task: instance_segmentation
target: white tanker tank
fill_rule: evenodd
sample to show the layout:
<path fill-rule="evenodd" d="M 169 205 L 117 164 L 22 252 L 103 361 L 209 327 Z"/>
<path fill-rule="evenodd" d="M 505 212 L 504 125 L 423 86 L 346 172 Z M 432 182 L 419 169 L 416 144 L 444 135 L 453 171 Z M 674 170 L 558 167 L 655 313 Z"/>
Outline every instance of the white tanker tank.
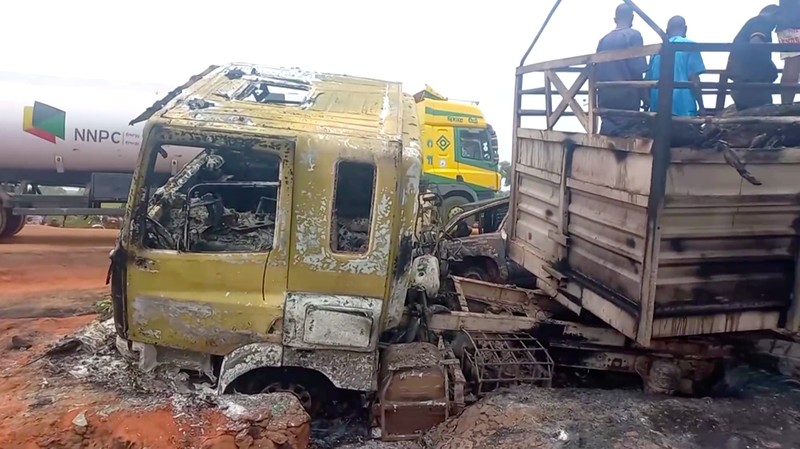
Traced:
<path fill-rule="evenodd" d="M 24 224 L 24 215 L 110 215 L 122 213 L 120 207 L 109 210 L 99 209 L 102 202 L 125 202 L 131 175 L 135 167 L 142 139 L 143 122 L 129 127 L 129 122 L 174 89 L 175 85 L 116 82 L 0 72 L 0 183 L 6 187 L 0 189 L 0 238 L 16 234 Z M 195 156 L 196 150 L 159 161 L 158 171 L 169 173 L 176 171 Z M 41 186 L 64 186 L 87 187 L 88 195 L 41 195 Z"/>

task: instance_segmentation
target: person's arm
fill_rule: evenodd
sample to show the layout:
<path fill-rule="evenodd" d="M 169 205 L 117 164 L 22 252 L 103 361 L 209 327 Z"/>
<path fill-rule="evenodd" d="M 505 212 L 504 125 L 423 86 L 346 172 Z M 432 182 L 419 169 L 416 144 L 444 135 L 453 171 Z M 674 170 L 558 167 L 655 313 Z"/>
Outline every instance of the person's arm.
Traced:
<path fill-rule="evenodd" d="M 642 57 L 634 58 L 627 60 L 627 63 L 631 74 L 634 74 L 637 80 L 641 80 L 648 68 L 647 58 L 643 55 Z M 629 39 L 629 48 L 639 48 L 643 47 L 643 38 L 639 32 L 635 32 Z M 639 90 L 639 94 L 643 109 L 648 111 L 649 107 L 649 89 L 645 88 Z"/>
<path fill-rule="evenodd" d="M 627 61 L 629 68 L 633 74 L 637 74 L 641 76 L 647 69 L 647 60 L 645 56 L 640 56 L 642 57 L 632 58 Z M 643 47 L 643 38 L 639 32 L 634 32 L 630 37 L 628 41 L 629 48 L 639 48 Z"/>
<path fill-rule="evenodd" d="M 702 116 L 706 114 L 700 81 L 700 74 L 705 71 L 705 66 L 700 52 L 690 52 L 688 58 L 688 70 L 689 80 L 692 84 L 692 90 L 698 105 L 698 114 Z"/>
<path fill-rule="evenodd" d="M 759 44 L 772 43 L 772 33 L 775 28 L 775 24 L 768 20 L 758 17 L 752 20 L 755 24 L 750 31 L 749 42 L 752 44 Z M 761 64 L 763 60 L 765 73 L 763 74 L 763 78 L 759 77 L 759 81 L 766 82 L 774 82 L 778 77 L 779 73 L 777 68 L 772 59 L 772 53 L 766 48 L 759 48 L 754 53 L 758 58 L 757 64 Z"/>

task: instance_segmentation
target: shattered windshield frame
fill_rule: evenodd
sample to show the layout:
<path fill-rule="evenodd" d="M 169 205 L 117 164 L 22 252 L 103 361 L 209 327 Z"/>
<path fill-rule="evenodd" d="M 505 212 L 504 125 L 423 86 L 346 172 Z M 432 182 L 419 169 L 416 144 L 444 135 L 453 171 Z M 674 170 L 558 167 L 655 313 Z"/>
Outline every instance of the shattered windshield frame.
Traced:
<path fill-rule="evenodd" d="M 187 145 L 183 142 L 159 141 L 153 144 L 145 175 L 146 190 L 143 194 L 140 221 L 141 232 L 136 241 L 142 248 L 192 253 L 257 253 L 270 251 L 274 245 L 280 199 L 282 158 L 279 152 L 262 149 L 239 149 L 220 146 Z M 159 158 L 169 158 L 169 147 L 199 150 L 199 154 L 160 187 L 155 190 L 150 180 L 158 176 L 155 169 Z"/>

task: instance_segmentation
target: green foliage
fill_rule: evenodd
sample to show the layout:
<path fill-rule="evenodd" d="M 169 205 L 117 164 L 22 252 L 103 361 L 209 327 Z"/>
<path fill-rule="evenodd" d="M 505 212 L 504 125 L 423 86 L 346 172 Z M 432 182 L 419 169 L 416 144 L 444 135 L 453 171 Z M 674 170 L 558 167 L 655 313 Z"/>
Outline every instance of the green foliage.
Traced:
<path fill-rule="evenodd" d="M 113 308 L 111 299 L 110 295 L 106 295 L 100 300 L 95 303 L 94 307 L 94 311 L 103 318 L 107 318 L 111 316 L 113 312 Z"/>
<path fill-rule="evenodd" d="M 509 187 L 511 183 L 511 163 L 508 161 L 501 161 L 499 164 L 499 171 L 503 180 L 503 184 L 505 187 Z"/>

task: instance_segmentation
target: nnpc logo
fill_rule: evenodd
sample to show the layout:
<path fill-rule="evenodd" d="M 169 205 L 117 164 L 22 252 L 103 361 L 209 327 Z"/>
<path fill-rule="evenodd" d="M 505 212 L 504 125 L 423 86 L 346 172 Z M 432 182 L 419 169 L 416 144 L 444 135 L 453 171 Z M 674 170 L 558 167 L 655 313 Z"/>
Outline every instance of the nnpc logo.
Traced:
<path fill-rule="evenodd" d="M 55 144 L 57 138 L 64 140 L 65 136 L 65 120 L 66 112 L 61 110 L 37 101 L 32 107 L 28 106 L 24 107 L 23 124 L 23 130 L 28 133 Z"/>

